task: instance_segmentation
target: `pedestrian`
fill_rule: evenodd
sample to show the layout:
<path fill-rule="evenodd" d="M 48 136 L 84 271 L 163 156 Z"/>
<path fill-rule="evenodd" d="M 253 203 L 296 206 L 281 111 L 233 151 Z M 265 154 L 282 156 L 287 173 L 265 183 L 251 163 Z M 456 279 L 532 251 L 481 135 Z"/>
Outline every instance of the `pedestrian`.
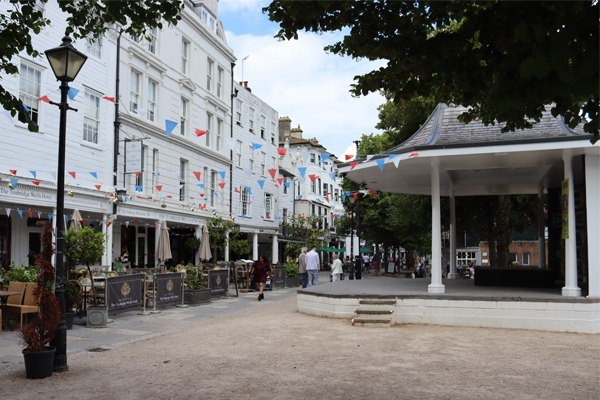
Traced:
<path fill-rule="evenodd" d="M 370 260 L 369 256 L 366 254 L 364 254 L 363 259 L 364 267 L 365 269 L 365 273 L 368 273 Z"/>
<path fill-rule="evenodd" d="M 298 258 L 299 268 L 299 274 L 301 278 L 302 286 L 302 288 L 306 288 L 308 284 L 308 276 L 306 268 L 306 254 L 308 250 L 307 247 L 302 247 L 301 252 L 301 253 Z"/>
<path fill-rule="evenodd" d="M 254 282 L 259 283 L 259 292 L 258 301 L 264 300 L 263 287 L 266 282 L 268 277 L 270 276 L 271 270 L 269 263 L 267 259 L 264 255 L 260 255 L 258 261 L 254 262 L 251 272 Z"/>
<path fill-rule="evenodd" d="M 375 272 L 377 272 L 378 264 L 379 259 L 378 259 L 377 255 L 374 255 L 372 258 L 372 263 L 374 271 Z"/>
<path fill-rule="evenodd" d="M 120 258 L 120 262 L 121 262 L 125 269 L 127 269 L 129 260 L 128 256 L 128 252 L 126 247 L 123 247 L 122 249 L 122 253 Z"/>
<path fill-rule="evenodd" d="M 311 287 L 314 283 L 314 285 L 318 285 L 318 275 L 320 262 L 318 253 L 317 252 L 317 246 L 313 245 L 311 248 L 311 251 L 306 254 L 306 269 L 308 274 L 309 282 L 308 286 Z"/>
<path fill-rule="evenodd" d="M 470 267 L 470 275 L 471 279 L 474 279 L 476 264 L 475 260 L 472 260 Z"/>
<path fill-rule="evenodd" d="M 332 282 L 340 281 L 341 274 L 343 273 L 342 263 L 338 255 L 333 255 L 333 264 L 330 264 L 332 273 Z"/>
<path fill-rule="evenodd" d="M 419 269 L 419 277 L 422 278 L 426 278 L 427 276 L 427 268 L 424 261 L 423 261 Z"/>

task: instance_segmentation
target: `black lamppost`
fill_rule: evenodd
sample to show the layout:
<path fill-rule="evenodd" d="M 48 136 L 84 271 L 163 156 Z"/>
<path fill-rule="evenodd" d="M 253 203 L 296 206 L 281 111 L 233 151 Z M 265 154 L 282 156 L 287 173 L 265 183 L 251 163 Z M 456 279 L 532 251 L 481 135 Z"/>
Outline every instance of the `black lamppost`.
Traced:
<path fill-rule="evenodd" d="M 74 48 L 70 37 L 67 35 L 62 38 L 63 42 L 59 47 L 47 50 L 45 54 L 58 81 L 60 81 L 61 99 L 60 103 L 51 102 L 51 104 L 58 106 L 60 110 L 58 161 L 57 182 L 57 207 L 56 230 L 56 259 L 55 282 L 55 292 L 60 306 L 61 320 L 55 336 L 51 343 L 56 349 L 54 364 L 54 372 L 68 371 L 66 349 L 67 351 L 67 334 L 66 329 L 63 272 L 64 194 L 65 164 L 66 128 L 67 110 L 77 110 L 68 106 L 67 99 L 69 88 L 67 83 L 73 81 L 76 77 L 87 59 L 85 55 Z"/>

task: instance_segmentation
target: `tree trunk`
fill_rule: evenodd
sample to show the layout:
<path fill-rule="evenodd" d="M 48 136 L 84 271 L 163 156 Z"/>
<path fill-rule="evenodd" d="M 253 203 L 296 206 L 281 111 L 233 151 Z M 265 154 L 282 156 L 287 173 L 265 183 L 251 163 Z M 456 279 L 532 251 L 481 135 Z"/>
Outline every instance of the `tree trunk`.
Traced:
<path fill-rule="evenodd" d="M 499 195 L 499 205 L 497 213 L 495 230 L 497 243 L 497 262 L 499 267 L 506 267 L 508 264 L 508 249 L 510 241 L 510 222 L 509 224 L 510 211 L 512 203 L 509 195 Z"/>
<path fill-rule="evenodd" d="M 91 269 L 88 263 L 86 263 L 86 265 L 90 279 L 91 282 L 92 298 L 94 306 L 94 307 L 98 307 L 97 300 L 95 295 L 94 280 L 92 274 Z"/>
<path fill-rule="evenodd" d="M 497 262 L 496 243 L 495 236 L 491 230 L 489 233 L 488 231 L 488 236 L 489 258 L 489 265 L 492 267 L 498 267 Z"/>
<path fill-rule="evenodd" d="M 375 255 L 378 257 L 377 266 L 376 268 L 374 265 L 375 273 L 376 271 L 376 276 L 381 276 L 381 267 L 383 260 L 381 259 L 382 257 L 380 256 L 379 247 L 378 243 L 376 243 L 376 251 Z"/>

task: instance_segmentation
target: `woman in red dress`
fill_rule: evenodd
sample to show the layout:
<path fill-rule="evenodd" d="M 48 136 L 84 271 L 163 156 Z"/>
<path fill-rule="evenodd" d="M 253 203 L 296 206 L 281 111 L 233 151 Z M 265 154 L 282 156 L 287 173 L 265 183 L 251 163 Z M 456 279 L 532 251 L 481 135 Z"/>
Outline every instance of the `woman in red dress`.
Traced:
<path fill-rule="evenodd" d="M 264 299 L 263 288 L 268 276 L 270 275 L 271 271 L 270 265 L 268 261 L 265 256 L 260 255 L 258 261 L 254 263 L 250 274 L 254 276 L 253 280 L 259 284 L 259 292 L 258 301 Z"/>

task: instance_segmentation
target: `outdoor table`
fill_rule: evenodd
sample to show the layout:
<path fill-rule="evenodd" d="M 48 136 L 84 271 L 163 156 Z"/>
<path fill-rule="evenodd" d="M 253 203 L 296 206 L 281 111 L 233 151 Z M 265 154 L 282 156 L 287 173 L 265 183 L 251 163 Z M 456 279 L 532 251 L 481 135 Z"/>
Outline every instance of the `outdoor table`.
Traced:
<path fill-rule="evenodd" d="M 9 296 L 15 295 L 19 295 L 24 294 L 21 292 L 0 291 L 0 295 L 2 306 L 2 310 L 5 317 L 2 321 L 6 320 L 6 324 L 3 326 L 5 326 L 12 331 L 14 330 L 10 321 L 8 318 L 7 309 L 7 301 Z"/>

